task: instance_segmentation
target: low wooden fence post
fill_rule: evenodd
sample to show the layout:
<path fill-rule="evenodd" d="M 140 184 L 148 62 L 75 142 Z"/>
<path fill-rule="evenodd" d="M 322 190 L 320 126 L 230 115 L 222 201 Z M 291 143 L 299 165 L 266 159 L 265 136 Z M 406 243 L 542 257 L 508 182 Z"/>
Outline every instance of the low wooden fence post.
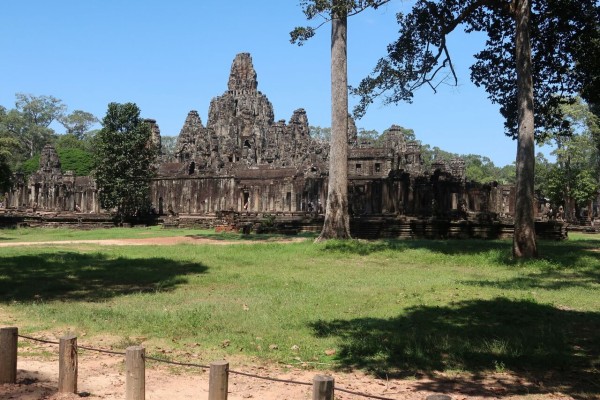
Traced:
<path fill-rule="evenodd" d="M 4 328 L 0 328 L 0 384 L 7 383 L 12 384 L 16 384 L 17 360 L 18 327 L 6 327 Z"/>
<path fill-rule="evenodd" d="M 218 361 L 210 363 L 209 384 L 209 400 L 227 400 L 228 392 L 228 375 L 229 363 L 226 361 Z"/>
<path fill-rule="evenodd" d="M 77 343 L 77 337 L 73 334 L 68 334 L 60 338 L 59 343 L 59 374 L 58 391 L 66 393 L 77 393 L 78 364 Z"/>
<path fill-rule="evenodd" d="M 145 349 L 141 346 L 131 346 L 126 349 L 126 358 L 125 362 L 126 366 L 126 400 L 145 400 Z"/>
<path fill-rule="evenodd" d="M 313 380 L 313 400 L 334 400 L 334 379 L 332 376 L 324 375 L 316 375 Z"/>

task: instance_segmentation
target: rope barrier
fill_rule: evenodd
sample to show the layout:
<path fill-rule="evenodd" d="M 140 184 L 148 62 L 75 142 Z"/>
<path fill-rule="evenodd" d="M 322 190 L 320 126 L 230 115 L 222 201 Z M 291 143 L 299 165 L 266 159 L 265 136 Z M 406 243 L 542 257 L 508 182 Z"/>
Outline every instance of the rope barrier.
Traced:
<path fill-rule="evenodd" d="M 50 341 L 42 339 L 35 338 L 19 334 L 18 333 L 18 337 L 30 340 L 43 343 L 59 345 L 60 343 L 58 342 Z"/>
<path fill-rule="evenodd" d="M 187 363 L 178 362 L 165 360 L 149 356 L 144 356 L 145 359 L 162 363 L 173 365 L 189 367 L 196 367 L 204 369 L 210 369 L 210 366 L 202 365 L 201 364 Z"/>
<path fill-rule="evenodd" d="M 240 372 L 241 371 L 228 370 L 229 373 L 260 379 L 277 382 L 286 383 L 296 384 L 301 385 L 312 386 L 312 383 L 301 382 L 297 381 L 274 378 L 256 375 L 248 373 Z"/>
<path fill-rule="evenodd" d="M 109 354 L 120 355 L 124 355 L 127 353 L 123 352 L 119 352 L 101 349 L 98 349 L 79 345 L 76 348 L 92 351 Z M 19 334 L 18 337 L 38 342 L 49 344 L 60 345 L 60 343 L 58 342 L 35 338 L 28 336 Z"/>
<path fill-rule="evenodd" d="M 233 370 L 228 370 L 228 373 L 264 380 L 275 382 L 293 384 L 305 386 L 312 386 L 312 383 L 303 382 L 285 379 L 274 378 Z M 191 363 L 185 363 L 165 360 L 149 356 L 144 356 L 145 359 L 161 363 L 172 365 L 188 367 L 195 367 L 205 369 L 210 369 L 210 366 Z M 382 397 L 359 392 L 352 391 L 335 386 L 335 390 L 349 394 L 378 400 L 397 400 L 390 398 Z M 114 355 L 119 355 L 123 356 L 127 353 L 100 349 L 78 345 L 77 348 L 92 351 Z M 21 338 L 43 343 L 50 344 L 59 345 L 59 342 L 51 341 L 18 334 L 17 336 Z"/>
<path fill-rule="evenodd" d="M 78 348 L 86 350 L 109 354 L 120 355 L 121 355 L 123 356 L 127 354 L 124 352 L 110 351 L 110 350 L 99 349 L 83 346 L 77 345 L 77 349 Z"/>

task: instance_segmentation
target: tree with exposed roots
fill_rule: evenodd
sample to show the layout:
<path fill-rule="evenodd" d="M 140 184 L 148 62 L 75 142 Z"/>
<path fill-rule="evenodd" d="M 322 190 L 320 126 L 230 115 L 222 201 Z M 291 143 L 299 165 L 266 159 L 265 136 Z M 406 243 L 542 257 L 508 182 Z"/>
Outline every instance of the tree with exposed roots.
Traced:
<path fill-rule="evenodd" d="M 128 217 L 146 213 L 151 209 L 150 198 L 150 181 L 154 174 L 153 165 L 158 152 L 152 141 L 150 125 L 140 118 L 140 111 L 136 104 L 130 103 L 123 104 L 109 103 L 106 116 L 102 120 L 103 126 L 94 139 L 96 149 L 94 163 L 95 170 L 94 175 L 99 191 L 99 199 L 102 207 L 109 210 L 114 210 L 117 218 L 121 223 Z"/>

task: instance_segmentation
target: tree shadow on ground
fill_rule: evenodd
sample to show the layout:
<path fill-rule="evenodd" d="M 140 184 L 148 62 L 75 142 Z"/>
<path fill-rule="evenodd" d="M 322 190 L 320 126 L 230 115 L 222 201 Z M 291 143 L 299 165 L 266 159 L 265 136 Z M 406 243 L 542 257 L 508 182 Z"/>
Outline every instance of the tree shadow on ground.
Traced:
<path fill-rule="evenodd" d="M 197 235 L 187 235 L 185 236 L 194 239 L 208 239 L 220 241 L 259 242 L 268 242 L 287 241 L 293 238 L 302 238 L 309 239 L 314 238 L 314 234 L 308 233 L 303 233 L 296 235 L 272 234 L 253 234 L 223 233 L 216 233 L 212 234 L 208 233 L 207 234 Z"/>
<path fill-rule="evenodd" d="M 422 374 L 434 377 L 436 371 L 463 371 L 476 376 L 491 372 L 512 372 L 518 377 L 539 383 L 533 388 L 521 386 L 513 380 L 502 384 L 505 395 L 536 391 L 561 391 L 578 398 L 596 398 L 600 393 L 600 350 L 600 313 L 565 310 L 528 301 L 515 301 L 503 298 L 466 301 L 443 307 L 416 306 L 408 309 L 401 315 L 390 319 L 364 318 L 313 322 L 311 327 L 317 337 L 338 337 L 339 343 L 336 360 L 341 369 L 363 369 L 381 377 L 404 377 Z M 452 382 L 454 390 L 464 393 L 482 393 L 487 390 L 475 379 Z M 449 383 L 434 379 L 422 384 L 421 390 L 442 391 Z"/>
<path fill-rule="evenodd" d="M 169 291 L 187 282 L 186 275 L 205 273 L 207 267 L 199 263 L 185 263 L 165 258 L 110 258 L 103 254 L 82 254 L 74 252 L 64 251 L 37 255 L 24 255 L 2 258 L 0 268 L 0 302 L 19 301 L 79 300 L 86 301 L 97 301 L 125 294 L 140 292 Z"/>
<path fill-rule="evenodd" d="M 414 249 L 426 250 L 450 256 L 471 255 L 478 255 L 483 256 L 488 260 L 500 265 L 513 266 L 523 265 L 525 263 L 543 260 L 548 261 L 562 267 L 571 267 L 578 264 L 584 258 L 590 258 L 600 266 L 600 251 L 598 251 L 600 240 L 554 241 L 540 241 L 539 246 L 541 258 L 536 260 L 517 260 L 512 257 L 510 240 L 484 240 L 480 239 L 458 240 L 422 240 L 386 239 L 386 240 L 364 241 L 328 241 L 324 247 L 324 251 L 334 251 L 365 256 L 375 253 L 386 251 L 404 251 Z"/>

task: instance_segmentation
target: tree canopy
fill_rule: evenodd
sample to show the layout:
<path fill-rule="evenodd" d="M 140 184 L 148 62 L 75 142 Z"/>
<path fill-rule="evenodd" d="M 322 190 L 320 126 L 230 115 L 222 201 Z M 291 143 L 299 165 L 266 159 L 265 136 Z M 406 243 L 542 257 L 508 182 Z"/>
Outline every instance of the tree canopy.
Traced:
<path fill-rule="evenodd" d="M 506 134 L 517 138 L 518 116 L 516 74 L 515 9 L 519 1 L 485 0 L 438 0 L 434 1 L 418 0 L 410 13 L 397 15 L 400 32 L 399 38 L 388 46 L 388 54 L 377 62 L 372 74 L 353 89 L 353 93 L 361 97 L 359 105 L 354 109 L 357 116 L 363 115 L 378 96 L 382 96 L 384 103 L 411 102 L 416 89 L 426 86 L 436 91 L 442 83 L 458 84 L 451 52 L 446 36 L 461 26 L 465 32 L 485 32 L 487 36 L 486 47 L 475 55 L 476 62 L 471 66 L 471 79 L 478 86 L 484 87 L 491 101 L 500 105 L 500 111 L 505 118 Z M 598 49 L 592 45 L 600 39 L 598 24 L 600 13 L 597 0 L 531 0 L 531 16 L 528 24 L 532 49 L 536 134 L 541 139 L 548 130 L 566 130 L 570 125 L 563 119 L 559 105 L 569 99 L 568 95 L 573 95 L 582 91 L 587 82 L 595 82 Z"/>
<path fill-rule="evenodd" d="M 75 110 L 70 114 L 66 114 L 66 107 L 61 100 L 51 96 L 35 96 L 30 94 L 16 93 L 15 108 L 8 110 L 0 105 L 0 169 L 2 173 L 0 177 L 0 184 L 6 189 L 13 171 L 20 171 L 28 175 L 39 169 L 39 156 L 42 148 L 47 144 L 54 144 L 61 159 L 63 171 L 71 170 L 80 176 L 89 174 L 91 170 L 91 164 L 92 140 L 94 132 L 88 130 L 98 121 L 92 114 L 79 110 Z M 56 132 L 52 125 L 57 122 L 61 123 L 66 129 L 67 133 Z"/>
<path fill-rule="evenodd" d="M 152 142 L 150 126 L 140 118 L 140 111 L 135 103 L 109 103 L 106 115 L 102 121 L 103 128 L 97 133 L 95 142 L 96 148 L 94 163 L 96 180 L 99 190 L 99 198 L 101 206 L 106 209 L 115 211 L 117 217 L 122 221 L 127 217 L 146 212 L 150 209 L 150 180 L 154 173 L 152 165 L 157 155 L 157 150 Z"/>
<path fill-rule="evenodd" d="M 73 112 L 67 115 L 63 115 L 57 120 L 62 124 L 66 131 L 65 133 L 73 135 L 78 139 L 83 139 L 86 132 L 88 132 L 91 127 L 98 122 L 98 119 L 91 113 L 80 110 L 74 110 Z"/>
<path fill-rule="evenodd" d="M 539 154 L 536 161 L 536 188 L 538 192 L 548 198 L 557 206 L 562 205 L 566 215 L 569 219 L 578 214 L 580 208 L 589 206 L 589 202 L 596 198 L 600 189 L 600 149 L 597 145 L 596 139 L 600 130 L 600 119 L 592 112 L 591 107 L 580 98 L 576 98 L 573 104 L 566 104 L 561 107 L 562 112 L 572 128 L 572 132 L 568 136 L 555 132 L 548 132 L 546 141 L 554 144 L 556 148 L 552 153 L 556 158 L 556 163 L 551 163 Z"/>

